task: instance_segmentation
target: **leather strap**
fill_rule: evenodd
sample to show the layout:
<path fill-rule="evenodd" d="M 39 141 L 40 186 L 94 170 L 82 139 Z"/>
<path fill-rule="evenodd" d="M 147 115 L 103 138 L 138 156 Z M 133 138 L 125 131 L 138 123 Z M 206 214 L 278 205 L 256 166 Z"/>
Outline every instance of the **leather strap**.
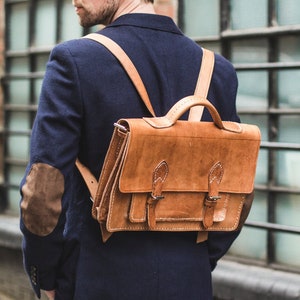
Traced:
<path fill-rule="evenodd" d="M 131 60 L 122 48 L 115 42 L 111 39 L 103 35 L 95 33 L 92 33 L 82 37 L 94 40 L 101 44 L 109 50 L 119 61 L 127 73 L 142 99 L 152 116 L 155 117 L 155 113 L 150 101 L 147 91 L 139 74 L 137 70 Z"/>
<path fill-rule="evenodd" d="M 137 70 L 132 62 L 128 56 L 122 48 L 115 42 L 109 38 L 103 35 L 95 33 L 91 33 L 83 37 L 96 41 L 106 47 L 119 61 L 131 79 L 143 101 L 153 117 L 155 117 L 155 113 L 150 101 L 147 91 L 141 78 Z M 208 92 L 213 71 L 214 67 L 214 52 L 211 51 L 204 48 L 202 48 L 203 54 L 201 66 L 195 90 L 193 95 L 199 96 L 206 99 Z M 203 113 L 204 107 L 200 106 L 196 106 L 190 109 L 189 117 L 188 121 L 200 121 Z"/>
<path fill-rule="evenodd" d="M 203 98 L 207 99 L 207 96 L 209 88 L 214 67 L 214 52 L 211 51 L 206 49 L 202 48 L 203 52 L 203 54 L 201 66 L 196 87 L 194 94 Z M 200 121 L 203 113 L 204 107 L 202 106 L 195 106 L 190 109 L 188 120 L 191 121 Z"/>
<path fill-rule="evenodd" d="M 79 160 L 78 158 L 77 158 L 75 163 L 83 178 L 87 186 L 91 196 L 90 199 L 94 202 L 98 186 L 98 182 L 89 169 L 84 166 Z"/>

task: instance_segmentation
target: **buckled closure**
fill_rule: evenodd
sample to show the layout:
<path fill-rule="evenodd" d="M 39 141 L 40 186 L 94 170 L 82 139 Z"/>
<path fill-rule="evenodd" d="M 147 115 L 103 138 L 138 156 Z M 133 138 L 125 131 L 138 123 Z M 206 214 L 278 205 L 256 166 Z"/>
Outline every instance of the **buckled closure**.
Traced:
<path fill-rule="evenodd" d="M 151 198 L 148 199 L 147 204 L 147 213 L 148 225 L 151 230 L 154 230 L 156 226 L 156 220 L 155 209 L 158 202 L 160 200 L 164 199 L 164 197 L 162 194 L 163 183 L 164 183 L 167 177 L 169 171 L 167 162 L 165 161 L 161 161 L 155 168 L 153 172 L 152 185 L 152 189 Z"/>
<path fill-rule="evenodd" d="M 216 206 L 218 198 L 219 199 L 221 199 L 221 196 L 207 196 L 204 202 L 204 204 L 206 207 L 213 208 Z"/>
<path fill-rule="evenodd" d="M 221 196 L 207 196 L 207 198 L 206 199 L 210 202 L 214 202 L 218 200 L 219 199 L 221 199 Z"/>
<path fill-rule="evenodd" d="M 118 123 L 114 123 L 115 128 L 116 127 L 123 132 L 126 133 L 128 132 L 128 129 L 124 126 Z"/>
<path fill-rule="evenodd" d="M 156 196 L 152 194 L 154 193 L 151 193 L 151 198 L 156 201 L 157 201 L 161 200 L 165 198 L 163 195 L 160 195 Z"/>
<path fill-rule="evenodd" d="M 208 194 L 204 202 L 204 206 L 203 225 L 205 229 L 210 228 L 213 224 L 214 210 L 217 203 L 217 200 L 221 198 L 221 196 L 219 196 L 219 186 L 221 182 L 224 170 L 223 169 L 221 162 L 216 162 L 212 167 L 208 175 Z"/>

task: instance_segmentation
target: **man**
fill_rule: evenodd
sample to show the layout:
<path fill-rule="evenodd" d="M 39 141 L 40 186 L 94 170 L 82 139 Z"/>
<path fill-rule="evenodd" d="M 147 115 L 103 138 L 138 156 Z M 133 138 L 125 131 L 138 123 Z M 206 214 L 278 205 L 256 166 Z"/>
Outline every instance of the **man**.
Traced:
<path fill-rule="evenodd" d="M 218 259 L 224 255 L 239 233 L 210 233 L 207 241 L 195 244 L 196 233 L 132 232 L 115 233 L 106 243 L 102 243 L 99 225 L 91 216 L 91 204 L 87 188 L 74 164 L 77 156 L 98 178 L 109 143 L 115 121 L 121 118 L 149 116 L 148 111 L 121 66 L 109 51 L 94 41 L 86 39 L 77 39 L 56 46 L 50 56 L 41 92 L 39 106 L 32 132 L 30 160 L 21 187 L 21 219 L 20 226 L 24 236 L 23 246 L 24 264 L 36 294 L 40 297 L 40 289 L 45 290 L 50 299 L 103 300 L 147 300 L 212 299 L 211 272 L 215 267 Z M 145 84 L 157 116 L 164 115 L 176 101 L 193 93 L 201 63 L 202 51 L 200 47 L 183 35 L 170 18 L 154 14 L 153 1 L 141 0 L 72 0 L 82 26 L 101 24 L 108 25 L 100 32 L 117 42 L 134 62 Z M 237 83 L 236 74 L 231 64 L 216 54 L 215 68 L 208 98 L 217 108 L 223 120 L 239 121 L 235 106 Z M 202 119 L 211 120 L 206 111 Z"/>

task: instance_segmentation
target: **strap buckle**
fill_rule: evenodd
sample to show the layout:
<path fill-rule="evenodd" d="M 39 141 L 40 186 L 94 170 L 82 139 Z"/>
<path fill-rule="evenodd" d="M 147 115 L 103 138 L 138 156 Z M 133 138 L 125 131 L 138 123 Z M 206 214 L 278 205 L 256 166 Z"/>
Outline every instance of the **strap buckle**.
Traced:
<path fill-rule="evenodd" d="M 222 198 L 220 197 L 222 196 L 209 196 L 208 195 L 207 200 L 212 201 L 216 201 Z"/>
<path fill-rule="evenodd" d="M 161 200 L 165 198 L 163 195 L 160 195 L 156 196 L 152 194 L 154 193 L 151 193 L 151 198 L 156 201 L 157 201 Z"/>
<path fill-rule="evenodd" d="M 128 132 L 128 130 L 125 126 L 121 125 L 118 123 L 114 123 L 115 128 L 116 127 L 123 132 L 126 133 Z"/>

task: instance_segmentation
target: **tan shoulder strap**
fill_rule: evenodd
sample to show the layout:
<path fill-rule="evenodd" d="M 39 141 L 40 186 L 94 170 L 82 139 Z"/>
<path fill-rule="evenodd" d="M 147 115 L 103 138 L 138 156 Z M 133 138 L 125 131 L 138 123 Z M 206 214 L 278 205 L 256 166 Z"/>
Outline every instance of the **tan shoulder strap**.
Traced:
<path fill-rule="evenodd" d="M 81 175 L 85 182 L 90 194 L 90 199 L 94 202 L 98 186 L 98 182 L 97 180 L 89 169 L 79 161 L 79 160 L 77 157 L 75 164 L 78 170 L 80 171 Z"/>
<path fill-rule="evenodd" d="M 124 68 L 128 75 L 131 79 L 143 101 L 153 117 L 156 115 L 150 101 L 147 91 L 139 74 L 137 70 L 131 60 L 122 48 L 115 42 L 109 38 L 103 35 L 95 33 L 91 33 L 83 37 L 88 38 L 94 40 L 98 42 L 107 48 L 119 61 Z M 203 54 L 201 66 L 197 83 L 194 94 L 201 97 L 206 98 L 209 88 L 214 66 L 214 54 L 212 51 L 202 48 Z M 204 107 L 200 106 L 196 106 L 191 108 L 189 116 L 189 121 L 200 121 L 203 111 Z"/>
<path fill-rule="evenodd" d="M 208 92 L 214 67 L 214 52 L 211 51 L 204 48 L 202 48 L 203 52 L 202 62 L 196 87 L 194 94 L 201 97 L 206 99 L 207 97 Z M 204 107 L 202 106 L 195 106 L 190 109 L 188 121 L 200 121 L 203 113 Z"/>
<path fill-rule="evenodd" d="M 115 42 L 109 38 L 103 35 L 95 33 L 91 33 L 83 37 L 88 38 L 94 40 L 98 42 L 108 49 L 119 61 L 125 70 L 135 86 L 138 92 L 149 111 L 153 117 L 155 117 L 155 113 L 151 104 L 148 94 L 141 78 L 139 74 L 131 60 L 122 48 Z"/>

